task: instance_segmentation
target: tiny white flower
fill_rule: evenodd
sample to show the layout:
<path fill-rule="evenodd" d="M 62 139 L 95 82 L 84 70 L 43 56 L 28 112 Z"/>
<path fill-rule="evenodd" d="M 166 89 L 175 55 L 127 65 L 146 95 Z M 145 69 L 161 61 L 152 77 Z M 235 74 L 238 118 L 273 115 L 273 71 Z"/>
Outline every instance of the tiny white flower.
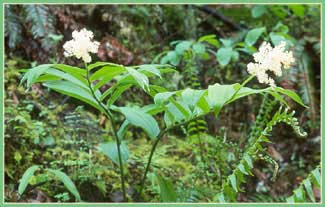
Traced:
<path fill-rule="evenodd" d="M 270 86 L 275 87 L 275 82 L 267 73 L 267 71 L 273 72 L 275 76 L 282 76 L 282 68 L 287 70 L 290 66 L 295 60 L 294 60 L 292 52 L 286 51 L 285 50 L 286 43 L 283 41 L 277 46 L 273 47 L 268 43 L 263 43 L 259 49 L 259 51 L 253 55 L 255 63 L 253 61 L 247 65 L 247 70 L 249 74 L 256 75 L 257 79 L 261 83 L 269 84 Z"/>
<path fill-rule="evenodd" d="M 68 57 L 74 56 L 79 59 L 81 58 L 84 62 L 88 63 L 91 62 L 91 57 L 89 53 L 97 53 L 99 45 L 99 42 L 91 40 L 94 38 L 93 32 L 89 31 L 84 28 L 80 31 L 79 32 L 75 30 L 72 34 L 73 39 L 69 41 L 67 41 L 63 46 L 64 50 L 64 54 L 67 58 Z"/>

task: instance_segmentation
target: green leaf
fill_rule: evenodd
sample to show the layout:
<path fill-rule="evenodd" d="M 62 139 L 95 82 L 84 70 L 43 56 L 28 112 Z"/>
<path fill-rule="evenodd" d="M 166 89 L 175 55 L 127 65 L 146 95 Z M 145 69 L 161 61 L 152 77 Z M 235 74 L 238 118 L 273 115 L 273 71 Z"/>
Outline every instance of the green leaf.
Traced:
<path fill-rule="evenodd" d="M 106 155 L 109 158 L 116 164 L 119 166 L 119 161 L 117 145 L 115 141 L 110 141 L 112 142 L 108 142 L 99 144 L 99 151 L 100 151 Z M 125 165 L 130 155 L 130 153 L 127 145 L 126 142 L 122 141 L 120 146 L 121 154 L 122 165 Z"/>
<path fill-rule="evenodd" d="M 245 38 L 245 43 L 249 46 L 251 46 L 255 44 L 258 39 L 262 34 L 262 33 L 266 31 L 266 28 L 264 27 L 260 27 L 262 28 L 257 28 L 250 30 L 247 34 Z"/>
<path fill-rule="evenodd" d="M 227 48 L 232 47 L 233 41 L 234 40 L 221 38 L 220 40 L 226 49 Z"/>
<path fill-rule="evenodd" d="M 216 116 L 217 115 L 225 103 L 230 100 L 230 99 L 236 91 L 235 88 L 238 84 L 228 85 L 224 85 L 216 84 L 208 87 L 208 92 L 207 101 L 210 107 L 210 108 L 214 108 L 215 112 Z"/>
<path fill-rule="evenodd" d="M 103 62 L 97 62 L 92 64 L 91 64 L 87 66 L 87 67 L 89 71 L 97 67 L 106 66 L 120 67 L 124 67 L 122 65 L 114 64 L 115 63 Z"/>
<path fill-rule="evenodd" d="M 160 197 L 162 202 L 176 202 L 177 198 L 177 194 L 173 188 L 173 185 L 171 181 L 166 179 L 165 179 L 157 174 L 156 173 L 156 177 L 159 185 L 160 193 Z"/>
<path fill-rule="evenodd" d="M 200 108 L 198 109 L 202 110 L 202 114 L 203 112 L 204 114 L 209 112 L 210 110 L 210 108 L 206 98 L 207 94 L 207 92 L 205 89 L 204 93 L 198 101 L 196 105 L 197 107 L 196 109 Z"/>
<path fill-rule="evenodd" d="M 182 113 L 182 116 L 186 119 L 184 120 L 188 120 L 190 117 L 190 113 L 191 113 L 189 109 L 188 108 L 186 103 L 182 103 L 181 101 L 175 101 L 172 97 L 170 100 L 173 105 Z"/>
<path fill-rule="evenodd" d="M 84 69 L 80 69 L 80 68 L 67 65 L 61 64 L 54 64 L 51 69 L 53 68 L 61 71 L 64 72 L 65 75 L 60 78 L 62 78 L 67 80 L 72 79 L 73 79 L 72 81 L 81 86 L 82 85 L 89 87 L 88 86 L 88 82 L 86 79 L 86 70 Z M 44 76 L 47 74 L 51 74 L 46 71 L 46 73 Z M 79 82 L 77 81 L 75 80 L 79 80 Z M 72 77 L 74 78 L 69 78 Z"/>
<path fill-rule="evenodd" d="M 121 73 L 126 72 L 126 69 L 124 67 L 120 66 L 104 66 L 98 70 L 90 77 L 90 81 L 92 82 L 96 80 L 106 80 L 105 84 L 107 82 L 108 82 L 114 77 L 121 74 Z"/>
<path fill-rule="evenodd" d="M 91 76 L 90 80 L 93 81 L 97 79 L 99 79 L 99 83 L 98 81 L 93 88 L 94 91 L 96 91 L 100 88 L 105 84 L 112 80 L 114 77 L 119 75 L 126 71 L 125 68 L 121 67 L 118 67 L 106 66 L 97 71 Z"/>
<path fill-rule="evenodd" d="M 303 102 L 299 96 L 293 91 L 292 90 L 284 89 L 280 87 L 275 87 L 275 91 L 276 91 L 285 95 L 289 97 L 296 102 L 302 106 L 308 108 Z"/>
<path fill-rule="evenodd" d="M 269 91 L 269 95 L 270 94 L 276 99 L 284 105 L 289 108 L 290 108 L 288 104 L 284 99 L 278 92 L 274 91 L 270 90 L 272 91 Z"/>
<path fill-rule="evenodd" d="M 59 77 L 47 74 L 45 74 L 41 76 L 35 81 L 35 83 L 42 82 L 46 82 L 50 81 L 61 80 L 61 78 Z"/>
<path fill-rule="evenodd" d="M 163 111 L 164 110 L 161 106 L 154 104 L 151 104 L 147 105 L 141 108 L 141 110 L 145 112 L 146 113 L 153 115 L 154 115 Z"/>
<path fill-rule="evenodd" d="M 68 81 L 88 90 L 88 85 L 86 79 L 85 79 L 81 77 L 77 78 L 74 76 L 69 74 L 53 68 L 50 68 L 46 70 L 45 73 L 51 75 Z"/>
<path fill-rule="evenodd" d="M 121 95 L 124 92 L 129 89 L 132 85 L 133 84 L 125 84 L 127 85 L 118 86 L 113 92 L 111 96 L 108 101 L 107 105 L 109 106 L 113 104 Z M 106 94 L 104 93 L 101 98 L 102 101 L 105 98 Z"/>
<path fill-rule="evenodd" d="M 161 59 L 161 63 L 164 64 L 168 63 L 168 62 L 174 66 L 178 65 L 180 61 L 180 56 L 174 51 L 170 51 Z"/>
<path fill-rule="evenodd" d="M 246 170 L 244 165 L 241 163 L 236 167 L 244 174 L 246 175 L 250 175 L 249 174 Z"/>
<path fill-rule="evenodd" d="M 243 157 L 245 161 L 250 168 L 251 170 L 253 167 L 253 162 L 250 156 L 246 154 L 244 154 L 244 157 Z"/>
<path fill-rule="evenodd" d="M 70 179 L 68 175 L 67 176 L 64 172 L 58 171 L 60 170 L 47 169 L 47 170 L 55 175 L 64 185 L 75 197 L 77 201 L 81 201 L 81 199 L 78 191 L 72 180 Z"/>
<path fill-rule="evenodd" d="M 220 203 L 225 203 L 225 198 L 223 193 L 221 193 L 223 192 L 219 193 L 215 196 L 214 200 L 218 201 Z"/>
<path fill-rule="evenodd" d="M 143 128 L 149 136 L 151 138 L 156 138 L 160 131 L 159 127 L 155 119 L 150 115 L 146 113 L 139 109 L 127 107 L 117 107 L 116 110 L 120 111 L 126 118 L 129 122 L 130 124 Z"/>
<path fill-rule="evenodd" d="M 223 66 L 227 65 L 230 61 L 232 57 L 233 53 L 233 51 L 231 47 L 224 47 L 222 48 L 221 48 L 217 51 L 216 56 L 217 59 L 221 66 Z"/>
<path fill-rule="evenodd" d="M 80 100 L 96 108 L 101 111 L 103 110 L 101 108 L 91 94 L 90 91 L 85 90 L 85 89 L 78 86 L 68 81 L 62 81 L 64 80 L 60 81 L 52 81 L 44 83 L 44 87 L 45 86 L 54 90 L 58 92 Z"/>
<path fill-rule="evenodd" d="M 216 35 L 206 35 L 201 37 L 200 37 L 198 41 L 199 42 L 206 42 L 218 48 L 219 46 L 220 48 L 220 42 L 216 39 Z"/>
<path fill-rule="evenodd" d="M 156 94 L 154 98 L 154 102 L 159 105 L 165 102 L 172 96 L 176 93 L 176 91 L 174 92 L 164 92 Z"/>
<path fill-rule="evenodd" d="M 160 73 L 159 67 L 166 66 L 166 65 L 150 64 L 146 64 L 148 65 L 140 65 L 138 68 L 138 70 L 144 72 L 142 71 L 146 71 L 159 77 L 159 78 L 163 78 L 161 76 L 161 71 Z"/>
<path fill-rule="evenodd" d="M 289 28 L 288 26 L 283 24 L 282 22 L 278 22 L 272 29 L 272 31 L 276 31 L 278 32 L 287 34 L 289 32 Z"/>
<path fill-rule="evenodd" d="M 190 48 L 192 44 L 192 42 L 190 41 L 182 41 L 176 45 L 175 50 L 178 55 L 183 55 L 183 54 L 186 50 L 190 49 Z"/>
<path fill-rule="evenodd" d="M 39 166 L 35 165 L 30 167 L 24 172 L 24 173 L 21 179 L 20 178 L 19 188 L 18 186 L 18 191 L 19 195 L 22 195 L 24 192 L 28 184 L 30 179 L 39 168 Z"/>
<path fill-rule="evenodd" d="M 225 185 L 224 188 L 224 190 L 223 190 L 225 194 L 230 200 L 231 201 L 235 202 L 236 200 L 236 191 L 228 185 Z"/>
<path fill-rule="evenodd" d="M 202 55 L 206 52 L 205 46 L 203 44 L 199 43 L 195 43 L 192 47 L 194 52 L 197 54 Z"/>
<path fill-rule="evenodd" d="M 293 194 L 292 196 L 291 196 L 286 199 L 287 203 L 295 203 L 295 199 Z"/>
<path fill-rule="evenodd" d="M 153 98 L 159 93 L 160 93 L 164 92 L 169 91 L 163 87 L 155 85 L 150 85 L 149 87 L 150 91 L 147 93 Z"/>
<path fill-rule="evenodd" d="M 145 75 L 134 69 L 130 67 L 126 67 L 126 68 L 129 73 L 140 86 L 144 90 L 148 89 L 149 85 L 149 81 L 146 75 Z"/>
<path fill-rule="evenodd" d="M 274 14 L 280 18 L 283 19 L 288 15 L 288 13 L 286 9 L 287 8 L 283 8 L 285 7 L 281 5 L 273 5 L 269 7 Z"/>
<path fill-rule="evenodd" d="M 239 52 L 237 51 L 233 51 L 233 53 L 231 59 L 235 62 L 237 62 L 239 59 Z"/>
<path fill-rule="evenodd" d="M 240 187 L 241 182 L 242 183 L 246 183 L 246 181 L 244 177 L 244 174 L 240 171 L 236 170 L 235 173 L 235 175 L 237 179 L 237 185 L 238 191 L 243 192 L 244 192 Z"/>
<path fill-rule="evenodd" d="M 288 6 L 296 16 L 303 18 L 305 15 L 305 7 L 303 5 L 293 4 L 292 5 L 288 5 Z"/>
<path fill-rule="evenodd" d="M 45 65 L 40 65 L 28 70 L 21 79 L 20 84 L 23 84 L 26 80 L 27 84 L 27 88 L 30 88 L 42 74 L 44 74 L 46 70 L 47 70 L 53 65 L 51 64 L 43 64 Z"/>
<path fill-rule="evenodd" d="M 182 109 L 185 111 L 181 111 L 179 105 L 178 107 L 174 104 L 172 103 L 170 103 L 166 105 L 166 109 L 164 119 L 167 127 L 169 127 L 175 123 L 177 123 L 187 119 L 188 117 L 189 119 L 189 114 L 187 115 L 186 113 L 187 109 Z M 180 105 L 182 104 L 177 104 Z"/>
<path fill-rule="evenodd" d="M 74 67 L 69 65 L 61 64 L 54 64 L 53 63 L 52 68 L 58 69 L 64 72 L 68 73 L 72 75 L 78 74 L 80 76 L 78 77 L 83 76 L 85 77 L 86 75 L 86 71 L 85 69 L 77 68 L 79 67 Z"/>
<path fill-rule="evenodd" d="M 14 158 L 17 163 L 19 163 L 21 161 L 22 157 L 20 153 L 18 152 L 20 151 L 16 151 L 14 154 Z"/>
<path fill-rule="evenodd" d="M 237 185 L 236 177 L 235 174 L 231 174 L 228 178 L 233 189 L 237 192 L 238 192 Z"/>
<path fill-rule="evenodd" d="M 119 128 L 117 132 L 117 135 L 120 140 L 122 140 L 124 136 L 127 131 L 129 123 L 126 119 Z"/>
<path fill-rule="evenodd" d="M 300 202 L 301 202 L 305 201 L 305 197 L 304 192 L 302 187 L 300 187 L 295 190 L 294 191 L 295 201 Z"/>
<path fill-rule="evenodd" d="M 319 171 L 317 167 L 316 169 L 311 172 L 314 179 L 312 180 L 314 180 L 314 184 L 318 187 L 320 187 L 321 183 L 321 176 Z"/>
<path fill-rule="evenodd" d="M 291 41 L 285 37 L 282 33 L 278 33 L 273 32 L 269 33 L 269 36 L 273 45 L 277 46 L 278 45 L 283 41 L 287 43 L 287 45 L 292 45 Z"/>
<path fill-rule="evenodd" d="M 261 16 L 267 12 L 267 7 L 264 5 L 257 5 L 256 7 L 255 5 L 251 11 L 251 14 L 253 18 L 257 18 Z"/>
<path fill-rule="evenodd" d="M 195 106 L 205 92 L 204 90 L 195 90 L 190 88 L 186 88 L 186 89 L 182 91 L 181 96 L 183 101 L 189 105 L 191 106 Z"/>
<path fill-rule="evenodd" d="M 304 180 L 303 179 L 303 184 L 305 188 L 308 195 L 312 202 L 316 202 L 315 201 L 314 193 L 313 192 L 311 183 L 309 179 L 308 178 Z"/>

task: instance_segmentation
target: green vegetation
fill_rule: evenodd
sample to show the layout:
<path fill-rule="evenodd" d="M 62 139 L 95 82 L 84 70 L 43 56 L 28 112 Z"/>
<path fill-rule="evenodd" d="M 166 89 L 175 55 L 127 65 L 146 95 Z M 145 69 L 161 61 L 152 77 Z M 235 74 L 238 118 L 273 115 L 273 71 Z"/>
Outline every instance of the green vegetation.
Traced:
<path fill-rule="evenodd" d="M 287 202 L 317 202 L 321 199 L 319 191 L 321 175 L 320 162 L 320 27 L 320 7 L 316 5 L 217 5 L 213 6 L 197 5 L 103 5 L 6 5 L 5 10 L 6 48 L 5 71 L 5 201 L 10 202 Z"/>

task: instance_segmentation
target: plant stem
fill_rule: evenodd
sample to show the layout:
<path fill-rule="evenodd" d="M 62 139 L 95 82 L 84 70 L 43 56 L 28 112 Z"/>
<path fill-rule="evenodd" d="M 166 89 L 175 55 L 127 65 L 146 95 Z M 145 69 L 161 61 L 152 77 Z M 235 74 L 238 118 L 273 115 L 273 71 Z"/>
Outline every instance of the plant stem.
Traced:
<path fill-rule="evenodd" d="M 154 143 L 152 147 L 150 152 L 149 157 L 145 170 L 145 172 L 144 172 L 142 180 L 140 184 L 140 187 L 138 195 L 141 196 L 144 186 L 144 185 L 148 171 L 149 171 L 150 166 L 154 152 L 160 140 L 167 131 L 168 130 L 163 130 L 165 131 L 161 131 L 158 135 L 157 138 Z"/>
<path fill-rule="evenodd" d="M 144 185 L 146 178 L 147 174 L 149 171 L 149 170 L 151 163 L 154 152 L 159 142 L 165 133 L 167 133 L 169 130 L 177 127 L 188 123 L 189 122 L 197 119 L 201 117 L 202 116 L 199 116 L 195 118 L 194 119 L 183 122 L 180 123 L 173 126 L 169 128 L 167 128 L 160 132 L 157 137 L 152 147 L 150 152 L 148 161 L 146 166 L 145 171 L 143 175 L 143 177 L 140 184 L 140 188 L 138 192 L 138 197 L 141 196 L 144 186 Z"/>
<path fill-rule="evenodd" d="M 140 184 L 140 188 L 138 192 L 138 196 L 141 196 L 146 178 L 147 174 L 149 171 L 149 170 L 154 152 L 160 140 L 165 133 L 171 129 L 187 123 L 190 121 L 192 121 L 199 118 L 204 115 L 200 115 L 202 116 L 199 116 L 194 119 L 177 124 L 170 128 L 166 128 L 166 129 L 160 132 L 156 139 L 150 152 L 149 157 L 145 170 L 143 177 Z M 229 100 L 226 104 L 230 103 L 234 97 L 235 97 L 242 87 L 243 87 L 251 80 L 256 76 L 253 75 L 251 76 L 249 76 L 240 86 L 240 87 Z"/>
<path fill-rule="evenodd" d="M 109 110 L 109 109 L 105 107 L 101 101 L 96 96 L 91 84 L 89 77 L 89 72 L 86 62 L 85 65 L 87 73 L 87 79 L 89 87 L 90 90 L 93 97 L 103 110 L 104 111 L 106 116 L 110 119 L 112 125 L 114 137 L 115 137 L 117 147 L 119 163 L 120 173 L 122 187 L 123 197 L 124 201 L 128 200 L 127 199 L 125 186 L 124 173 L 122 160 L 121 153 L 120 145 L 121 143 L 119 138 L 117 134 L 117 129 L 115 120 L 112 114 Z"/>

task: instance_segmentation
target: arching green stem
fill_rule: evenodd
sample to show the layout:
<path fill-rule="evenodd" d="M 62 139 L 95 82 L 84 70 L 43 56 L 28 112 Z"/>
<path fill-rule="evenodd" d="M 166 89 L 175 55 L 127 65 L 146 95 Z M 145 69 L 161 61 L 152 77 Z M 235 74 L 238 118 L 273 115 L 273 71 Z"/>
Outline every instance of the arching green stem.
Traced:
<path fill-rule="evenodd" d="M 100 106 L 104 112 L 106 116 L 110 119 L 112 125 L 114 137 L 115 138 L 117 147 L 119 164 L 120 174 L 122 187 L 122 191 L 124 200 L 125 202 L 127 199 L 125 186 L 124 173 L 122 160 L 121 153 L 120 144 L 121 144 L 120 140 L 117 134 L 117 127 L 116 122 L 112 114 L 108 108 L 104 106 L 104 105 L 98 98 L 95 94 L 94 90 L 93 90 L 89 75 L 89 70 L 87 65 L 85 62 L 85 69 L 86 67 L 88 85 L 90 90 L 93 97 Z"/>

